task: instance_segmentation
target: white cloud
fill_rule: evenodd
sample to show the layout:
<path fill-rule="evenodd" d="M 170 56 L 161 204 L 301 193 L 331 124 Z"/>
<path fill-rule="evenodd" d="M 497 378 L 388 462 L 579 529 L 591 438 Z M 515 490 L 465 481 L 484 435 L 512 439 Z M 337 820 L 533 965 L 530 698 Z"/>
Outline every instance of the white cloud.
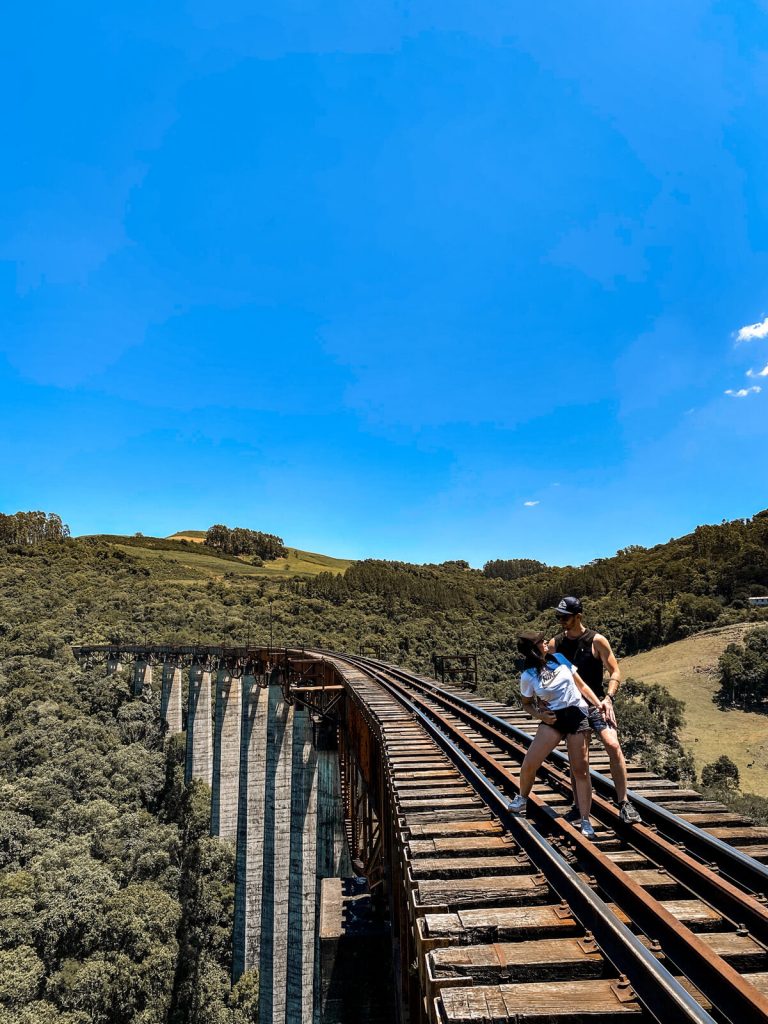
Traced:
<path fill-rule="evenodd" d="M 752 386 L 750 387 L 736 390 L 730 389 L 725 390 L 724 394 L 737 398 L 744 398 L 753 393 L 760 393 L 762 389 L 760 386 Z"/>
<path fill-rule="evenodd" d="M 526 507 L 533 507 L 539 504 L 540 503 L 539 499 L 534 501 L 526 501 L 522 504 Z"/>
<path fill-rule="evenodd" d="M 768 316 L 761 322 L 744 326 L 738 330 L 736 337 L 737 342 L 741 342 L 768 337 Z"/>
<path fill-rule="evenodd" d="M 768 364 L 766 364 L 761 370 L 757 371 L 750 369 L 747 371 L 746 375 L 751 378 L 760 377 L 768 377 Z"/>

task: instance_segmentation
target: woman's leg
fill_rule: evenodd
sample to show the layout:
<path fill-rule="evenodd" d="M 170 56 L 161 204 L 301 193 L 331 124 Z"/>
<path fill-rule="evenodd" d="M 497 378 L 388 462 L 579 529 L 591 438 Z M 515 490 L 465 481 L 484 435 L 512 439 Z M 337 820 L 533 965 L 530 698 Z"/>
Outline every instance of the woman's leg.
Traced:
<path fill-rule="evenodd" d="M 542 722 L 526 754 L 520 770 L 520 795 L 527 798 L 532 788 L 536 772 L 544 760 L 559 743 L 562 738 L 562 732 Z"/>
<path fill-rule="evenodd" d="M 571 772 L 575 785 L 575 796 L 582 818 L 588 818 L 591 806 L 592 792 L 588 757 L 590 732 L 584 731 L 567 735 L 567 747 Z"/>

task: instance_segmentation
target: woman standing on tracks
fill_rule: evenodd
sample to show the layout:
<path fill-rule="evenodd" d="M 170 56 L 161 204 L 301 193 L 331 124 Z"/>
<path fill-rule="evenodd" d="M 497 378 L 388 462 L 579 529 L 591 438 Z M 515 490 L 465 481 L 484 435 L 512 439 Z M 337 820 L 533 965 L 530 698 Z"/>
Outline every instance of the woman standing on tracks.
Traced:
<path fill-rule="evenodd" d="M 525 659 L 524 669 L 521 676 L 521 694 L 523 707 L 534 717 L 540 718 L 541 723 L 524 759 L 520 773 L 520 794 L 512 801 L 510 809 L 516 814 L 524 811 L 538 768 L 553 749 L 565 738 L 576 790 L 576 800 L 581 813 L 581 833 L 591 839 L 596 835 L 589 819 L 592 795 L 588 761 L 590 730 L 587 701 L 597 707 L 602 706 L 599 698 L 582 680 L 573 666 L 561 656 L 548 654 L 544 633 L 527 631 L 518 636 L 518 649 Z"/>

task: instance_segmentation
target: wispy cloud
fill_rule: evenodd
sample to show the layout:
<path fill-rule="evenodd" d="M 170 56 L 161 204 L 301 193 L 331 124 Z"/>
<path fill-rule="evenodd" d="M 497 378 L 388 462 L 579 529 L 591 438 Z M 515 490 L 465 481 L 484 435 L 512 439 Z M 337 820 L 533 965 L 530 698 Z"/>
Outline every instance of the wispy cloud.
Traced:
<path fill-rule="evenodd" d="M 736 390 L 730 389 L 725 390 L 724 394 L 737 398 L 744 398 L 752 394 L 760 393 L 762 389 L 760 386 L 752 386 L 750 387 Z"/>
<path fill-rule="evenodd" d="M 522 502 L 525 507 L 532 507 L 536 506 L 541 502 L 538 500 L 529 500 L 529 501 Z"/>
<path fill-rule="evenodd" d="M 737 342 L 748 341 L 768 337 L 768 316 L 761 322 L 744 326 L 739 329 L 736 335 Z"/>
<path fill-rule="evenodd" d="M 768 363 L 762 369 L 758 371 L 750 369 L 746 373 L 747 377 L 753 378 L 758 377 L 768 377 Z"/>

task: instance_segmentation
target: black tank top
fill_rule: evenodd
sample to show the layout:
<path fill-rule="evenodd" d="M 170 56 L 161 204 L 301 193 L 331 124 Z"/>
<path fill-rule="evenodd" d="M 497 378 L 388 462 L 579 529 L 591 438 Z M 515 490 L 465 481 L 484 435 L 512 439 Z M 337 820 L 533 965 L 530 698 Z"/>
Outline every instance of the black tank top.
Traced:
<path fill-rule="evenodd" d="M 592 652 L 592 644 L 596 634 L 595 630 L 586 629 L 584 633 L 578 638 L 569 638 L 564 632 L 558 633 L 554 639 L 555 651 L 565 657 L 574 665 L 582 679 L 595 693 L 601 699 L 606 695 L 603 680 L 603 664 L 599 657 L 595 657 Z"/>

